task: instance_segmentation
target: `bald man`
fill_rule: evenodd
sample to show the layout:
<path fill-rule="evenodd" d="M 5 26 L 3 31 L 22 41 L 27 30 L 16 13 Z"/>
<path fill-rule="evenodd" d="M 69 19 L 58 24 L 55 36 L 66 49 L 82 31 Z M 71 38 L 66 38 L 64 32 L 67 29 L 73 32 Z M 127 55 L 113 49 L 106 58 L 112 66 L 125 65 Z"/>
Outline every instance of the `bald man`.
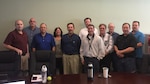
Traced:
<path fill-rule="evenodd" d="M 114 31 L 115 29 L 115 25 L 113 23 L 109 23 L 108 25 L 108 29 L 109 29 L 107 33 L 111 35 L 113 38 L 114 44 L 116 40 L 116 38 L 120 35 Z M 110 53 L 110 55 L 112 58 L 112 63 L 113 71 L 116 72 L 117 70 L 117 66 L 116 66 L 118 62 L 117 62 L 119 58 L 118 57 L 115 53 L 114 51 Z"/>
<path fill-rule="evenodd" d="M 108 30 L 109 28 L 108 33 L 109 34 L 113 37 L 114 42 L 116 39 L 118 35 L 119 37 L 119 34 L 114 31 L 115 29 L 115 25 L 113 23 L 109 23 L 108 26 Z"/>
<path fill-rule="evenodd" d="M 39 33 L 40 33 L 40 29 L 36 26 L 36 22 L 35 18 L 30 18 L 29 22 L 29 26 L 27 26 L 27 27 L 23 29 L 27 34 L 28 38 L 29 49 L 30 53 L 32 49 L 31 47 L 31 44 L 34 36 Z"/>
<path fill-rule="evenodd" d="M 16 27 L 14 31 L 13 29 L 13 31 L 9 33 L 4 42 L 4 47 L 5 47 L 10 50 L 17 52 L 19 56 L 20 55 L 21 57 L 21 71 L 22 71 L 24 76 L 27 76 L 28 74 L 28 60 L 29 56 L 28 47 L 28 42 L 27 35 L 24 31 L 23 33 L 23 29 L 24 25 L 22 20 L 16 20 L 15 23 L 15 27 Z"/>

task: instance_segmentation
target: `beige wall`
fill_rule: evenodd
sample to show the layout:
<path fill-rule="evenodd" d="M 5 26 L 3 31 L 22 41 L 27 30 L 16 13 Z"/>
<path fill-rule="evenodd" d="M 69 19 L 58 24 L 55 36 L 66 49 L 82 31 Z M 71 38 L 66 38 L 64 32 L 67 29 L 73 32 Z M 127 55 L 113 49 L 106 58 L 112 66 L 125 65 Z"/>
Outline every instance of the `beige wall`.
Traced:
<path fill-rule="evenodd" d="M 14 21 L 17 19 L 21 19 L 25 22 L 24 23 L 27 27 L 29 18 L 32 17 L 36 18 L 38 27 L 41 22 L 47 23 L 48 27 L 48 33 L 52 33 L 55 27 L 60 26 L 63 30 L 65 34 L 66 32 L 66 25 L 68 22 L 72 22 L 75 24 L 76 28 L 75 32 L 78 33 L 81 28 L 84 27 L 83 19 L 86 17 L 91 17 L 93 21 L 93 24 L 98 28 L 99 23 L 103 23 L 108 24 L 109 22 L 113 22 L 116 26 L 116 30 L 118 33 L 122 33 L 121 28 L 122 23 L 127 22 L 131 23 L 134 20 L 139 20 L 141 23 L 141 31 L 147 34 L 150 33 L 150 29 L 148 32 L 148 29 L 150 21 L 150 10 L 149 12 L 150 6 L 150 0 L 0 0 L 0 50 L 4 50 L 6 48 L 3 48 L 2 44 L 7 34 L 14 29 Z"/>

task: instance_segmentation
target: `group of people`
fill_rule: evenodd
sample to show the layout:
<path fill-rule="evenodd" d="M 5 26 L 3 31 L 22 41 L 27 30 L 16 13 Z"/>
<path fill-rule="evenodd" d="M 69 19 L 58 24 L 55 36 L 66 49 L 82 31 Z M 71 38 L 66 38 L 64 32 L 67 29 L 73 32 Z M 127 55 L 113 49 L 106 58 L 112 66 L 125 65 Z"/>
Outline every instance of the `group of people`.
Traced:
<path fill-rule="evenodd" d="M 143 33 L 139 31 L 140 23 L 139 21 L 133 21 L 132 26 L 132 31 L 130 32 L 131 27 L 129 23 L 123 23 L 122 28 L 123 34 L 119 35 L 118 33 L 114 32 L 115 26 L 113 23 L 109 23 L 108 26 L 108 32 L 106 31 L 107 29 L 107 25 L 105 24 L 100 24 L 99 27 L 99 32 L 92 23 L 92 19 L 90 18 L 86 18 L 84 19 L 85 27 L 80 30 L 79 35 L 74 33 L 75 27 L 74 23 L 68 23 L 67 26 L 68 33 L 64 34 L 62 30 L 59 26 L 54 29 L 54 33 L 53 35 L 47 32 L 47 26 L 45 23 L 41 23 L 39 29 L 36 25 L 36 21 L 35 18 L 30 18 L 29 22 L 29 26 L 24 28 L 24 25 L 22 20 L 17 20 L 16 19 L 15 24 L 16 29 L 9 33 L 4 42 L 4 46 L 10 50 L 12 50 L 18 53 L 21 57 L 21 70 L 24 75 L 27 75 L 28 71 L 28 60 L 30 56 L 30 52 L 34 52 L 38 50 L 48 50 L 53 51 L 55 52 L 56 60 L 56 71 L 60 74 L 77 74 L 81 72 L 87 73 L 88 64 L 91 63 L 93 64 L 94 73 L 97 73 L 102 72 L 102 67 L 108 67 L 109 69 L 113 68 L 113 71 L 120 72 L 129 72 L 131 73 L 140 72 L 141 67 L 142 63 L 142 47 L 144 43 L 144 38 L 145 38 Z"/>

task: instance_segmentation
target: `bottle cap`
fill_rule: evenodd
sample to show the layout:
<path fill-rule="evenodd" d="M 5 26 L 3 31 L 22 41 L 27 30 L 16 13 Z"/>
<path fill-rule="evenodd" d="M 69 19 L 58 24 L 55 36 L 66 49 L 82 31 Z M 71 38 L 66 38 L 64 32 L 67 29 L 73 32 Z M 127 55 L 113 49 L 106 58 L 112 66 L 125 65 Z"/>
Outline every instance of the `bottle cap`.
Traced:
<path fill-rule="evenodd" d="M 42 68 L 41 72 L 42 71 L 43 72 L 47 71 L 47 69 L 46 65 L 43 65 Z"/>
<path fill-rule="evenodd" d="M 88 65 L 89 67 L 93 67 L 92 63 L 89 63 Z"/>

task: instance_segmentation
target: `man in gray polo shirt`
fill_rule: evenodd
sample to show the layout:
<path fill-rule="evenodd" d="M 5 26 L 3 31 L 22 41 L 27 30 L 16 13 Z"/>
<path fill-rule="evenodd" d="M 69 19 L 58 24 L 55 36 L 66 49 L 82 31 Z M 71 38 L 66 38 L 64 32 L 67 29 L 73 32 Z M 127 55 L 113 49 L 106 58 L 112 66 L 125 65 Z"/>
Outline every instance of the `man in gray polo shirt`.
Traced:
<path fill-rule="evenodd" d="M 29 52 L 31 52 L 32 48 L 31 50 L 31 46 L 32 40 L 35 34 L 40 33 L 40 29 L 36 26 L 36 22 L 35 18 L 30 18 L 29 23 L 29 27 L 28 25 L 25 29 L 24 27 L 24 31 L 27 33 L 28 39 L 29 44 L 28 42 L 29 45 Z"/>

